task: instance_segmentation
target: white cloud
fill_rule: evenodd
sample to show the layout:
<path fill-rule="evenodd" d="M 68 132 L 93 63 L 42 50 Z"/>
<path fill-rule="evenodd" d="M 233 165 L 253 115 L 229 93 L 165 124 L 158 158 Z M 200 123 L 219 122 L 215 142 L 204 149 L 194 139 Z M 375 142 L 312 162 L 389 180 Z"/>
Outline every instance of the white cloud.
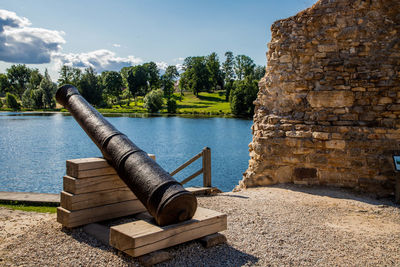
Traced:
<path fill-rule="evenodd" d="M 101 49 L 85 53 L 74 54 L 72 53 L 67 54 L 59 53 L 55 53 L 52 58 L 56 61 L 56 65 L 59 67 L 64 64 L 67 65 L 80 68 L 85 68 L 90 67 L 94 68 L 97 72 L 101 72 L 107 70 L 112 70 L 119 71 L 123 67 L 131 66 L 142 63 L 142 59 L 133 56 L 123 57 L 117 57 L 115 53 L 111 51 L 105 49 Z"/>
<path fill-rule="evenodd" d="M 165 71 L 168 66 L 169 65 L 165 62 L 156 62 L 157 68 L 160 70 Z"/>
<path fill-rule="evenodd" d="M 112 44 L 112 46 L 117 48 L 122 47 L 120 46 L 122 45 L 118 44 L 114 43 L 116 44 Z"/>
<path fill-rule="evenodd" d="M 64 32 L 39 28 L 28 27 L 32 24 L 26 17 L 20 17 L 14 12 L 6 10 L 0 9 L 0 60 L 7 62 L 17 63 L 38 64 L 49 63 L 51 59 L 51 54 L 60 50 L 65 41 L 63 37 Z"/>

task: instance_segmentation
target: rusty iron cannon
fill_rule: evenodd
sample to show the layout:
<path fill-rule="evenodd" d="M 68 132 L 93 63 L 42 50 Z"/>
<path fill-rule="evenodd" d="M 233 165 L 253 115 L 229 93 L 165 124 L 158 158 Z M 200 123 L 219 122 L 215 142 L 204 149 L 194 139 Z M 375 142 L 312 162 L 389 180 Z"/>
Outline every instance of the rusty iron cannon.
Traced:
<path fill-rule="evenodd" d="M 191 219 L 197 208 L 197 201 L 195 196 L 190 192 L 184 189 L 182 185 L 154 161 L 142 150 L 131 141 L 127 136 L 120 132 L 111 124 L 93 107 L 82 97 L 77 89 L 71 85 L 64 85 L 57 90 L 56 95 L 56 100 L 66 108 L 101 151 L 104 157 L 116 170 L 119 176 L 145 206 L 149 212 L 155 219 L 158 225 L 167 225 Z"/>

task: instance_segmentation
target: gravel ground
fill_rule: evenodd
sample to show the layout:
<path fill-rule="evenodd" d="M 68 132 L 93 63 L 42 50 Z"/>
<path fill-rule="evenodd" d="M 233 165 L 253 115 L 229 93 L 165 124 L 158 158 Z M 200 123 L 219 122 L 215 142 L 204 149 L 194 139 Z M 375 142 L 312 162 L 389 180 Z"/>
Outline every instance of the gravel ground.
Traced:
<path fill-rule="evenodd" d="M 250 189 L 239 192 L 229 192 L 210 197 L 198 197 L 200 206 L 217 210 L 228 214 L 228 230 L 222 232 L 228 238 L 228 243 L 205 250 L 198 242 L 191 242 L 167 249 L 173 256 L 172 260 L 159 266 L 400 266 L 400 208 L 387 200 L 378 200 L 339 189 L 319 187 L 304 187 L 293 185 L 282 185 L 271 187 Z M 31 213 L 0 208 L 0 266 L 139 266 L 136 260 L 100 243 L 85 233 L 80 228 L 69 230 L 63 229 L 55 220 L 55 214 L 45 214 Z"/>

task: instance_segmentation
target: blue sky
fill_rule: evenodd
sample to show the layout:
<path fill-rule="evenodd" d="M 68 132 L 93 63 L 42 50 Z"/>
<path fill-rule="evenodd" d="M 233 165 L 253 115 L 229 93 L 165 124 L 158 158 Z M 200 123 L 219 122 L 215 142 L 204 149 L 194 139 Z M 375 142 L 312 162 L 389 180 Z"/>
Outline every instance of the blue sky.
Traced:
<path fill-rule="evenodd" d="M 58 69 L 63 63 L 79 67 L 93 66 L 98 72 L 105 70 L 118 70 L 124 66 L 139 64 L 150 61 L 155 61 L 161 69 L 168 65 L 179 65 L 185 57 L 205 55 L 215 52 L 224 60 L 224 53 L 229 50 L 236 55 L 243 54 L 250 56 L 258 65 L 265 65 L 267 45 L 271 38 L 270 27 L 273 22 L 293 15 L 315 3 L 316 0 L 204 0 L 199 1 L 189 0 L 116 0 L 112 1 L 44 0 L 2 0 L 0 7 L 0 73 L 13 64 L 23 63 L 41 70 L 48 69 L 53 79 L 58 78 Z"/>

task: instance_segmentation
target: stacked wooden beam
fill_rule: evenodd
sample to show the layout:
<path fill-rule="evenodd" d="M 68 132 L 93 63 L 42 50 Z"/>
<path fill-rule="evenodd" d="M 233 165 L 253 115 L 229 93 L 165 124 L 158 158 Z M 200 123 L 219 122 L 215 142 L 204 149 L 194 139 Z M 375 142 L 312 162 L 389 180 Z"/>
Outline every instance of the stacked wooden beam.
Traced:
<path fill-rule="evenodd" d="M 63 190 L 61 193 L 61 206 L 57 210 L 57 221 L 66 227 L 75 227 L 91 223 L 134 214 L 141 212 L 146 211 L 144 206 L 118 176 L 114 168 L 107 163 L 107 161 L 101 158 L 83 158 L 81 159 L 67 160 L 66 165 L 66 175 L 63 179 Z M 155 161 L 155 155 L 148 155 L 154 159 Z"/>

